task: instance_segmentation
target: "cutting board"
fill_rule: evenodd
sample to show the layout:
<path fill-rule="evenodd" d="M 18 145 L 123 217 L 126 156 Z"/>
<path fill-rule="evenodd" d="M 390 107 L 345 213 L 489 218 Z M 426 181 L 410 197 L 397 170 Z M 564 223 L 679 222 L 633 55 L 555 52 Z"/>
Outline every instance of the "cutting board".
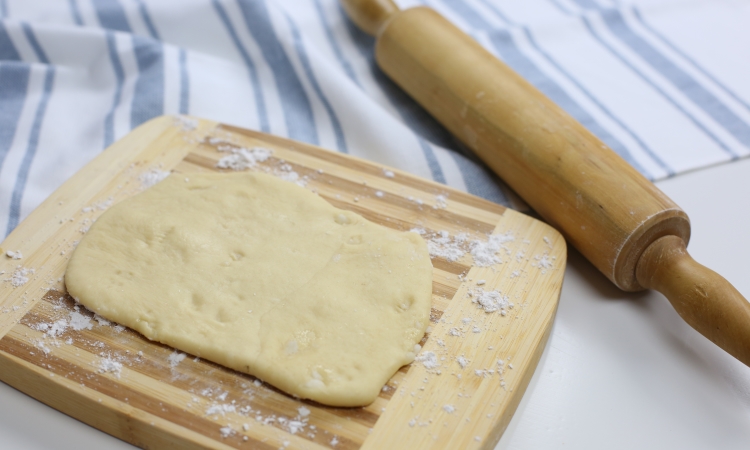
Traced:
<path fill-rule="evenodd" d="M 560 294 L 567 250 L 562 235 L 542 222 L 471 195 L 381 165 L 282 138 L 199 119 L 163 116 L 144 124 L 110 147 L 52 194 L 0 246 L 0 379 L 50 406 L 134 445 L 152 448 L 299 448 L 316 449 L 443 448 L 448 449 L 493 448 L 505 429 L 528 384 L 549 335 Z M 143 190 L 157 176 L 169 171 L 184 174 L 217 170 L 217 161 L 239 148 L 268 148 L 273 156 L 251 169 L 267 172 L 301 184 L 335 206 L 357 212 L 372 221 L 397 230 L 421 229 L 432 246 L 465 233 L 464 252 L 470 240 L 486 241 L 492 233 L 508 237 L 497 255 L 503 263 L 479 268 L 469 252 L 454 261 L 435 256 L 431 324 L 422 342 L 423 350 L 437 355 L 437 366 L 416 362 L 397 371 L 374 403 L 361 408 L 336 408 L 292 398 L 258 379 L 179 352 L 91 314 L 66 294 L 62 278 L 70 255 L 93 221 L 110 206 Z M 470 290 L 499 290 L 514 307 L 488 313 L 471 301 Z M 21 260 L 4 255 L 8 251 L 21 253 Z"/>

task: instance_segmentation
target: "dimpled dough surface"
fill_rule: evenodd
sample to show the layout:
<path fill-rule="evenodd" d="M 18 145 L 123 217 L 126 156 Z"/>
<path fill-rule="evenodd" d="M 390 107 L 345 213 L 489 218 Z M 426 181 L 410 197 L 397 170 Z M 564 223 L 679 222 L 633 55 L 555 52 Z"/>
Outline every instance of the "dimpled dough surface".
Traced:
<path fill-rule="evenodd" d="M 398 368 L 413 361 L 415 345 L 421 340 L 428 324 L 431 303 L 432 269 L 426 245 L 418 234 L 391 230 L 370 222 L 355 213 L 337 209 L 318 196 L 293 184 L 262 173 L 173 175 L 144 192 L 118 204 L 103 213 L 77 247 L 69 263 L 65 278 L 69 293 L 87 308 L 109 319 L 135 329 L 148 338 L 257 377 L 290 394 L 335 406 L 357 406 L 371 403 Z"/>

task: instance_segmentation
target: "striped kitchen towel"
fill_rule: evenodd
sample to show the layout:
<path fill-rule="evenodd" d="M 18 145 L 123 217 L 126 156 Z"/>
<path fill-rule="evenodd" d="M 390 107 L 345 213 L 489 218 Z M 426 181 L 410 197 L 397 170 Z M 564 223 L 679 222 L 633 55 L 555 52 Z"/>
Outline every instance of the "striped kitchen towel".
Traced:
<path fill-rule="evenodd" d="M 289 137 L 390 165 L 507 205 L 507 191 L 469 152 L 378 70 L 373 62 L 373 39 L 356 29 L 335 0 L 0 0 L 0 230 L 5 236 L 54 189 L 115 140 L 149 119 L 162 114 L 188 114 Z M 424 4 L 434 7 L 543 91 L 649 178 L 656 179 L 749 155 L 750 145 L 750 1 L 699 0 L 426 0 L 399 2 L 402 7 Z"/>

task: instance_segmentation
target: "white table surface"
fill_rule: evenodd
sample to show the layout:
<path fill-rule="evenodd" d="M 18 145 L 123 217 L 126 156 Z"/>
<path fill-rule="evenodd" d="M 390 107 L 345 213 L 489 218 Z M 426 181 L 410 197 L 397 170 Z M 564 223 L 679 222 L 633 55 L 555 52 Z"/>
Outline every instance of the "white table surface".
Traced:
<path fill-rule="evenodd" d="M 620 291 L 571 248 L 563 289 L 552 335 L 536 372 L 518 410 L 496 449 L 641 449 L 750 449 L 750 369 L 727 355 L 683 323 L 663 296 L 655 292 L 630 294 Z M 696 260 L 722 274 L 744 295 L 750 298 L 750 159 L 701 170 L 657 183 L 691 217 L 693 233 L 689 251 Z M 9 450 L 66 449 L 124 449 L 133 447 L 50 408 L 0 382 L 0 448 Z"/>

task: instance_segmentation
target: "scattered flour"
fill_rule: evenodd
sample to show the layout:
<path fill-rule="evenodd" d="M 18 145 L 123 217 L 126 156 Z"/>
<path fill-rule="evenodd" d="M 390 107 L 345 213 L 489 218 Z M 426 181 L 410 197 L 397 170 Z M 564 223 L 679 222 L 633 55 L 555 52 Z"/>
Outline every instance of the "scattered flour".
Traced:
<path fill-rule="evenodd" d="M 481 287 L 469 291 L 468 294 L 471 298 L 471 301 L 477 305 L 477 307 L 482 309 L 488 313 L 499 311 L 502 313 L 507 309 L 513 307 L 513 305 L 509 300 L 507 296 L 496 290 L 486 291 Z"/>
<path fill-rule="evenodd" d="M 148 171 L 143 173 L 139 176 L 139 180 L 141 184 L 142 189 L 147 189 L 153 186 L 166 178 L 170 173 L 169 171 L 165 171 L 157 169 L 152 169 Z"/>
<path fill-rule="evenodd" d="M 415 359 L 416 361 L 421 362 L 426 369 L 434 369 L 440 366 L 437 356 L 434 352 L 430 351 L 424 351 L 418 355 Z"/>
<path fill-rule="evenodd" d="M 45 323 L 39 324 L 42 328 L 46 328 L 46 334 L 50 337 L 54 338 L 59 336 L 66 332 L 69 324 L 65 319 L 61 319 L 54 322 L 50 325 Z"/>
<path fill-rule="evenodd" d="M 416 227 L 409 231 L 421 234 L 426 240 L 431 258 L 441 258 L 451 262 L 459 261 L 469 252 L 473 259 L 473 265 L 479 267 L 486 267 L 503 263 L 498 253 L 501 249 L 510 255 L 510 251 L 504 244 L 514 241 L 515 237 L 511 233 L 490 235 L 487 240 L 477 239 L 470 239 L 466 233 L 460 233 L 453 235 L 444 230 L 431 233 L 422 228 Z"/>
<path fill-rule="evenodd" d="M 18 251 L 12 251 L 8 250 L 6 253 L 6 256 L 11 259 L 15 260 L 19 260 L 23 258 L 22 252 L 20 250 Z"/>
<path fill-rule="evenodd" d="M 450 414 L 454 413 L 456 410 L 455 406 L 450 404 L 445 404 L 442 409 L 446 412 Z"/>
<path fill-rule="evenodd" d="M 509 250 L 503 244 L 516 240 L 510 232 L 505 234 L 490 235 L 487 241 L 474 240 L 471 242 L 470 251 L 476 266 L 485 267 L 501 263 L 502 261 L 497 254 L 501 249 Z"/>
<path fill-rule="evenodd" d="M 182 131 L 187 132 L 192 131 L 196 129 L 199 123 L 197 120 L 183 115 L 175 115 L 174 118 L 174 125 L 180 128 Z"/>
<path fill-rule="evenodd" d="M 25 285 L 29 281 L 29 277 L 35 273 L 35 269 L 31 268 L 25 268 L 19 265 L 15 269 L 10 278 L 5 280 L 10 282 L 13 287 L 19 287 Z"/>
<path fill-rule="evenodd" d="M 121 363 L 111 357 L 111 356 L 101 357 L 98 366 L 98 373 L 112 373 L 115 377 L 119 379 L 121 375 L 121 371 L 123 367 L 122 363 Z"/>
<path fill-rule="evenodd" d="M 69 325 L 73 330 L 78 331 L 86 329 L 87 330 L 92 330 L 93 326 L 90 318 L 76 311 L 72 311 L 69 316 Z"/>
<path fill-rule="evenodd" d="M 492 369 L 476 369 L 474 372 L 476 376 L 484 378 L 486 378 L 491 376 L 496 372 Z"/>
<path fill-rule="evenodd" d="M 96 210 L 104 211 L 112 205 L 114 201 L 113 197 L 109 196 L 106 200 L 99 202 L 93 204 L 89 206 L 83 207 L 81 211 L 83 213 L 89 213 Z"/>
<path fill-rule="evenodd" d="M 435 209 L 446 209 L 447 207 L 447 196 L 445 195 L 439 194 L 441 195 L 437 195 L 435 201 L 435 205 L 432 207 Z"/>
<path fill-rule="evenodd" d="M 101 326 L 106 326 L 111 325 L 111 322 L 105 318 L 99 315 L 100 314 L 95 314 L 94 316 L 94 320 Z"/>
<path fill-rule="evenodd" d="M 542 274 L 545 274 L 548 269 L 553 269 L 554 265 L 553 260 L 554 262 L 555 257 L 550 258 L 549 254 L 545 252 L 544 254 L 540 255 L 536 255 L 534 258 L 535 261 L 530 264 L 535 267 L 541 270 Z"/>
<path fill-rule="evenodd" d="M 168 357 L 168 361 L 171 368 L 175 368 L 181 362 L 186 358 L 186 354 L 177 351 L 173 351 Z"/>
<path fill-rule="evenodd" d="M 218 168 L 235 170 L 236 171 L 246 170 L 255 167 L 257 163 L 266 161 L 271 155 L 271 151 L 267 149 L 259 147 L 256 147 L 251 149 L 243 148 L 231 148 L 231 154 L 220 158 L 216 166 Z"/>
<path fill-rule="evenodd" d="M 205 415 L 208 416 L 215 416 L 219 415 L 223 416 L 228 413 L 232 413 L 236 412 L 236 408 L 234 404 L 229 403 L 221 404 L 216 403 L 207 408 Z"/>
<path fill-rule="evenodd" d="M 464 249 L 465 244 L 468 242 L 468 235 L 464 233 L 460 233 L 452 237 L 448 231 L 440 231 L 437 235 L 427 241 L 427 246 L 431 257 L 439 257 L 451 262 L 459 261 L 466 253 Z"/>
<path fill-rule="evenodd" d="M 280 165 L 277 169 L 270 172 L 277 177 L 289 182 L 292 182 L 300 186 L 304 187 L 307 183 L 306 177 L 300 177 L 298 173 L 294 171 L 292 166 L 285 163 Z M 357 199 L 355 196 L 355 202 Z"/>

